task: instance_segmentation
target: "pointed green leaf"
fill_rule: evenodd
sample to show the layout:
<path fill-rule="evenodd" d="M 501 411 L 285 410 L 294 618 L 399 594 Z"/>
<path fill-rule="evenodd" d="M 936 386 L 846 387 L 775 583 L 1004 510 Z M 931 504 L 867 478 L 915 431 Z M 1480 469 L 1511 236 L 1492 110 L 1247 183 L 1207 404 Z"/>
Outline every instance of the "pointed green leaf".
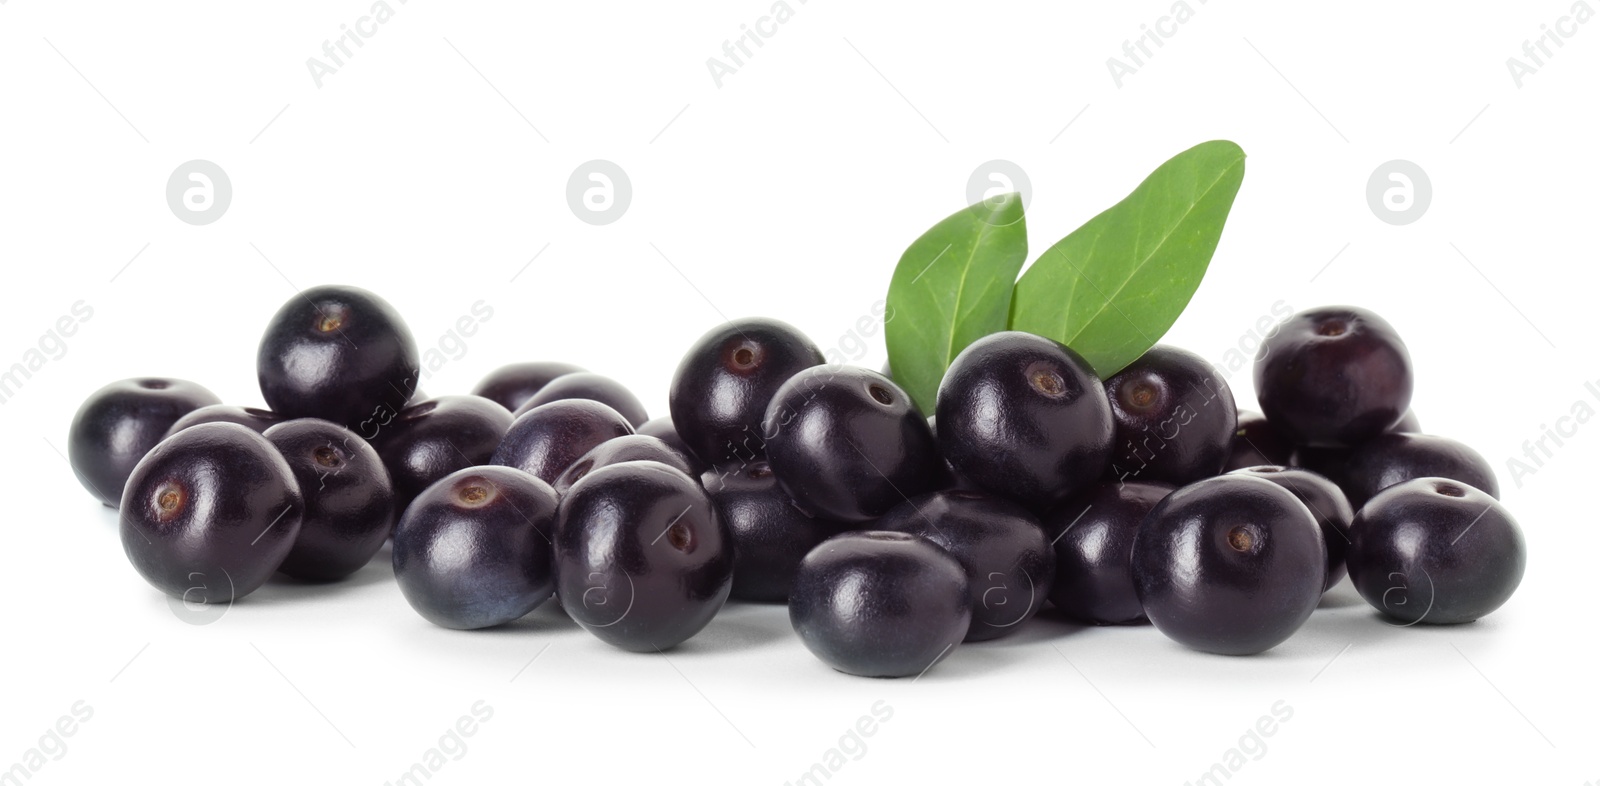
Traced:
<path fill-rule="evenodd" d="M 1244 173 L 1244 151 L 1232 141 L 1218 140 L 1200 144 L 1163 163 L 1122 201 L 1098 215 L 1047 250 L 1017 283 L 1010 324 L 1012 328 L 1053 338 L 1073 348 L 1093 365 L 1102 380 L 1117 372 L 1156 343 L 1172 325 L 1194 294 L 1211 260 Z"/>
<path fill-rule="evenodd" d="M 910 245 L 901 257 L 892 278 L 887 298 L 886 340 L 895 381 L 908 392 L 924 414 L 932 414 L 938 386 L 951 360 L 972 341 L 1007 328 L 1014 282 L 1027 256 L 1025 221 L 1020 194 L 1008 194 L 969 206 L 941 221 Z"/>

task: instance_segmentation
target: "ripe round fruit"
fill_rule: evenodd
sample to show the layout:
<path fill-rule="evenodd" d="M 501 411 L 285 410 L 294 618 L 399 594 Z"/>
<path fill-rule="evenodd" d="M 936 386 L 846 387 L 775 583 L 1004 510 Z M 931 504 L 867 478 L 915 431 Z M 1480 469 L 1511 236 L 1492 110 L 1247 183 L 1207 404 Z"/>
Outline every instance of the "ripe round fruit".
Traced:
<path fill-rule="evenodd" d="M 1018 504 L 980 492 L 957 490 L 932 493 L 901 504 L 871 525 L 874 529 L 903 532 L 928 539 L 955 557 L 965 570 L 971 594 L 971 621 L 963 641 L 983 641 L 1001 637 L 1019 630 L 1022 623 L 1036 615 L 1050 592 L 1056 571 L 1055 553 L 1039 520 Z"/>
<path fill-rule="evenodd" d="M 487 464 L 513 422 L 512 414 L 498 403 L 480 396 L 443 396 L 406 407 L 377 433 L 372 441 L 392 479 L 398 509 L 402 511 L 416 496 L 443 477 L 464 468 Z"/>
<path fill-rule="evenodd" d="M 1132 561 L 1137 590 L 1147 616 L 1159 631 L 1190 648 L 1222 654 L 1241 655 L 1263 652 L 1284 641 L 1307 620 L 1322 596 L 1327 567 L 1326 543 L 1313 515 L 1290 491 L 1259 478 L 1228 475 L 1203 480 L 1172 492 L 1147 515 L 1134 542 Z"/>
<path fill-rule="evenodd" d="M 1492 467 L 1480 453 L 1465 444 L 1440 436 L 1409 433 L 1391 433 L 1381 435 L 1365 443 L 1350 454 L 1344 472 L 1344 488 L 1353 506 L 1360 507 L 1382 490 L 1406 481 L 1423 477 L 1447 478 L 1472 486 L 1497 499 L 1499 495 L 1498 483 Z"/>
<path fill-rule="evenodd" d="M 556 538 L 557 591 L 565 611 L 581 625 L 606 643 L 631 651 L 654 652 L 668 649 L 699 633 L 723 606 L 731 589 L 733 562 L 732 542 L 701 485 L 682 472 L 656 462 L 640 461 L 612 465 L 597 470 L 575 483 L 562 500 Z"/>
<path fill-rule="evenodd" d="M 1096 624 L 1113 625 L 1144 621 L 1145 614 L 1137 592 L 1131 561 L 1134 542 L 1144 517 L 1174 489 L 1166 484 L 1131 482 L 1100 482 L 1048 512 L 1042 522 L 1055 547 L 1056 573 L 1049 600 L 1068 616 Z"/>
<path fill-rule="evenodd" d="M 367 439 L 375 437 L 378 425 L 393 417 L 413 395 L 419 374 L 417 346 L 399 314 L 387 302 L 366 290 L 344 286 L 322 286 L 309 289 L 287 301 L 270 321 L 260 343 L 257 358 L 258 377 L 263 397 L 272 411 L 285 418 L 317 417 L 345 425 Z"/>
<path fill-rule="evenodd" d="M 390 477 L 376 451 L 366 441 L 339 425 L 316 419 L 296 419 L 272 426 L 262 435 L 275 446 L 289 464 L 305 500 L 305 509 L 299 534 L 279 570 L 288 575 L 313 581 L 330 581 L 343 578 L 362 568 L 382 546 L 392 529 L 397 509 Z"/>
<path fill-rule="evenodd" d="M 1112 446 L 1115 423 L 1101 383 L 1087 362 L 1066 346 L 1047 338 L 1015 331 L 992 334 L 972 343 L 954 359 L 940 385 L 936 407 L 939 446 L 957 474 L 975 485 L 1041 512 L 1102 477 L 1106 469 Z"/>
<path fill-rule="evenodd" d="M 1526 565 L 1526 549 L 1521 529 L 1509 512 L 1490 495 L 1469 485 L 1445 478 L 1418 478 L 1387 488 L 1360 509 L 1352 526 L 1352 541 L 1347 558 L 1352 583 L 1366 601 L 1381 612 L 1405 623 L 1451 624 L 1469 622 L 1495 611 L 1509 599 L 1520 583 Z"/>
<path fill-rule="evenodd" d="M 802 643 L 823 662 L 840 672 L 869 677 L 919 676 L 956 646 L 967 633 L 972 618 L 970 589 L 965 571 L 953 556 L 924 538 L 898 532 L 868 531 L 843 533 L 824 541 L 802 560 L 789 599 L 790 620 Z"/>
<path fill-rule="evenodd" d="M 301 527 L 305 503 L 289 463 L 265 437 L 237 423 L 213 423 L 194 426 L 161 442 L 140 461 L 130 476 L 120 505 L 120 541 L 135 569 L 153 586 L 186 602 L 227 603 L 257 590 L 278 568 L 292 548 Z"/>
<path fill-rule="evenodd" d="M 732 598 L 757 602 L 785 602 L 801 560 L 819 543 L 842 530 L 845 525 L 805 515 L 777 484 L 775 476 L 764 460 L 748 464 L 730 465 L 708 471 L 702 475 L 702 482 L 721 520 L 729 530 L 734 554 Z"/>
<path fill-rule="evenodd" d="M 484 397 L 497 402 L 510 411 L 515 411 L 557 377 L 567 374 L 582 372 L 587 369 L 571 364 L 559 362 L 523 362 L 503 366 L 489 373 L 471 390 L 471 394 Z"/>
<path fill-rule="evenodd" d="M 524 402 L 514 414 L 520 415 L 536 407 L 556 401 L 573 399 L 597 401 L 610 407 L 626 418 L 631 426 L 641 425 L 649 419 L 647 412 L 637 397 L 619 382 L 606 376 L 589 372 L 574 372 L 557 377 Z"/>
<path fill-rule="evenodd" d="M 281 422 L 281 418 L 273 412 L 257 408 L 223 404 L 214 404 L 195 409 L 177 420 L 169 428 L 166 435 L 170 436 L 192 426 L 204 423 L 236 423 L 262 434 L 269 428 Z"/>
<path fill-rule="evenodd" d="M 1406 346 L 1390 324 L 1371 311 L 1353 307 L 1324 307 L 1294 314 L 1261 343 L 1254 369 L 1254 382 L 1262 412 L 1279 431 L 1299 445 L 1355 446 L 1395 425 L 1407 411 L 1413 391 L 1412 365 Z"/>
<path fill-rule="evenodd" d="M 585 454 L 562 473 L 552 485 L 559 494 L 565 494 L 570 487 L 584 476 L 602 467 L 632 461 L 652 461 L 666 465 L 692 476 L 696 475 L 687 458 L 658 438 L 637 434 L 632 434 L 609 439 L 601 443 Z"/>
<path fill-rule="evenodd" d="M 1274 430 L 1264 416 L 1254 411 L 1240 411 L 1237 416 L 1237 427 L 1234 433 L 1228 459 L 1224 465 L 1224 471 L 1264 465 L 1288 466 L 1295 447 L 1293 443 Z"/>
<path fill-rule="evenodd" d="M 569 399 L 549 403 L 529 410 L 515 419 L 491 457 L 490 464 L 513 466 L 551 484 L 570 466 L 595 447 L 607 440 L 633 433 L 626 419 L 612 408 L 599 402 L 585 399 Z"/>
<path fill-rule="evenodd" d="M 779 388 L 796 373 L 824 362 L 822 353 L 812 341 L 792 325 L 773 319 L 748 318 L 730 321 L 707 332 L 684 355 L 673 376 L 669 391 L 669 405 L 673 420 L 692 451 L 709 466 L 738 460 L 752 462 L 765 456 L 761 427 L 768 405 Z"/>
<path fill-rule="evenodd" d="M 1350 528 L 1354 510 L 1345 495 L 1333 481 L 1310 470 L 1277 466 L 1257 466 L 1232 471 L 1228 474 L 1260 478 L 1289 490 L 1303 503 L 1316 519 L 1323 534 L 1328 556 L 1328 570 L 1323 591 L 1330 589 L 1346 575 L 1345 557 L 1350 539 Z"/>
<path fill-rule="evenodd" d="M 527 614 L 550 597 L 554 589 L 551 540 L 556 521 L 557 497 L 547 483 L 511 468 L 486 466 L 461 469 L 430 486 L 405 511 L 394 531 L 393 563 L 397 582 L 410 605 L 433 624 L 456 629 L 477 629 L 508 623 Z"/>
<path fill-rule="evenodd" d="M 117 508 L 129 475 L 139 460 L 164 438 L 172 424 L 191 411 L 220 402 L 212 392 L 195 383 L 178 379 L 148 377 L 122 380 L 104 386 L 86 398 L 75 415 L 69 429 L 67 450 L 70 464 L 80 483 L 105 505 Z"/>
<path fill-rule="evenodd" d="M 814 366 L 798 373 L 782 385 L 771 400 L 763 426 L 769 463 L 781 486 L 806 514 L 847 523 L 866 522 L 881 515 L 907 498 L 935 490 L 942 484 L 943 468 L 932 433 L 907 393 L 881 374 L 859 367 Z"/>
<path fill-rule="evenodd" d="M 635 433 L 658 438 L 677 451 L 688 461 L 694 470 L 690 475 L 697 475 L 706 470 L 706 465 L 698 457 L 677 432 L 674 423 L 670 417 L 663 416 L 652 419 L 635 428 Z"/>
<path fill-rule="evenodd" d="M 1231 389 L 1203 357 L 1175 347 L 1156 345 L 1104 383 L 1116 427 L 1110 469 L 1113 479 L 1168 483 L 1180 486 L 1222 472 L 1239 426 Z"/>

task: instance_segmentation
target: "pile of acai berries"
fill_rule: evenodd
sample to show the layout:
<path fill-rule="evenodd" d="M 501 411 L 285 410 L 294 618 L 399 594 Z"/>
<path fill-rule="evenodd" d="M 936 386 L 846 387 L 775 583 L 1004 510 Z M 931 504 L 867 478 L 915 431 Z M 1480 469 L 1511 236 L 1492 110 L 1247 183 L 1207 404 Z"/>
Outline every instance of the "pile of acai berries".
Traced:
<path fill-rule="evenodd" d="M 258 348 L 258 376 L 267 410 L 222 405 L 205 387 L 177 379 L 143 378 L 114 382 L 87 398 L 71 424 L 70 461 L 82 484 L 119 512 L 122 546 L 135 569 L 156 588 L 189 602 L 232 603 L 278 572 L 315 582 L 343 579 L 365 565 L 392 535 L 394 574 L 406 600 L 426 619 L 445 628 L 478 629 L 515 621 L 553 597 L 573 620 L 607 643 L 632 651 L 663 651 L 699 633 L 730 598 L 787 604 L 794 629 L 807 647 L 835 670 L 870 676 L 919 675 L 959 644 L 1013 634 L 1049 602 L 1063 615 L 1095 625 L 1145 622 L 1192 649 L 1229 654 L 1261 653 L 1290 637 L 1346 572 L 1365 600 L 1398 623 L 1463 623 L 1494 611 L 1514 593 L 1524 571 L 1525 543 L 1482 456 L 1454 440 L 1421 434 L 1410 410 L 1412 368 L 1407 348 L 1385 320 L 1362 308 L 1319 308 L 1290 316 L 1261 344 L 1253 375 L 1262 414 L 1238 412 L 1227 382 L 1199 355 L 1160 344 L 1104 381 L 1068 346 L 1024 332 L 994 333 L 971 344 L 949 364 L 932 413 L 923 413 L 886 372 L 826 363 L 817 346 L 791 326 L 771 319 L 734 319 L 706 334 L 687 351 L 670 383 L 670 416 L 649 420 L 637 397 L 611 379 L 565 363 L 520 363 L 495 370 L 469 395 L 418 397 L 419 356 L 410 332 L 390 304 L 359 288 L 323 286 L 294 297 L 273 316 Z"/>

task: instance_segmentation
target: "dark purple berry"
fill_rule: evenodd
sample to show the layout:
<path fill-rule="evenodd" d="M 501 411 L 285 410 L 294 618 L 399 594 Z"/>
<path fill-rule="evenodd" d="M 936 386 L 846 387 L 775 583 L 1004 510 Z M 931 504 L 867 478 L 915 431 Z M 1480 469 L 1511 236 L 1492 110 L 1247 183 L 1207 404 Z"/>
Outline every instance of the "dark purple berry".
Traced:
<path fill-rule="evenodd" d="M 1019 504 L 980 492 L 958 490 L 938 492 L 913 499 L 893 509 L 871 525 L 874 529 L 903 532 L 924 537 L 949 552 L 963 566 L 971 594 L 971 622 L 964 641 L 985 641 L 1011 634 L 1038 612 L 1050 592 L 1056 569 L 1054 551 L 1039 520 Z"/>
<path fill-rule="evenodd" d="M 1260 653 L 1283 642 L 1306 621 L 1321 599 L 1326 576 L 1327 556 L 1323 535 L 1310 511 L 1288 490 L 1259 478 L 1224 474 L 1176 490 L 1163 499 L 1144 520 L 1134 543 L 1132 562 L 1139 597 L 1149 620 L 1165 635 L 1186 646 L 1203 651 L 1235 655 Z"/>
<path fill-rule="evenodd" d="M 155 588 L 187 602 L 228 603 L 258 589 L 278 568 L 291 550 L 301 527 L 305 503 L 290 465 L 268 440 L 246 427 L 228 422 L 196 425 L 161 442 L 142 459 L 129 477 L 120 508 L 121 544 L 134 567 Z"/>
<path fill-rule="evenodd" d="M 514 420 L 511 413 L 498 403 L 480 396 L 441 396 L 408 406 L 380 430 L 372 441 L 392 479 L 398 509 L 402 511 L 417 495 L 440 479 L 459 470 L 488 463 Z"/>
<path fill-rule="evenodd" d="M 702 475 L 702 482 L 732 540 L 734 556 L 732 598 L 758 602 L 785 602 L 801 560 L 819 543 L 842 530 L 845 525 L 809 516 L 801 511 L 777 484 L 775 476 L 764 460 L 752 463 L 731 465 L 711 470 Z"/>
<path fill-rule="evenodd" d="M 693 469 L 687 458 L 658 438 L 637 434 L 614 437 L 601 443 L 585 454 L 562 473 L 552 485 L 559 494 L 565 494 L 570 487 L 584 476 L 606 466 L 633 461 L 652 461 L 669 466 L 694 477 Z"/>
<path fill-rule="evenodd" d="M 263 436 L 277 448 L 293 472 L 306 504 L 299 534 L 279 570 L 287 575 L 314 581 L 332 581 L 346 577 L 364 566 L 384 543 L 392 529 L 397 509 L 390 477 L 376 451 L 366 441 L 339 425 L 318 419 L 300 419 L 282 422 L 267 429 Z"/>
<path fill-rule="evenodd" d="M 105 505 L 115 508 L 119 504 L 126 481 L 138 461 L 165 437 L 172 424 L 191 411 L 220 402 L 212 392 L 195 383 L 178 379 L 148 377 L 122 380 L 108 384 L 91 394 L 82 404 L 73 418 L 69 431 L 67 450 L 70 464 L 80 483 Z"/>
<path fill-rule="evenodd" d="M 554 585 L 551 540 L 556 523 L 557 497 L 545 482 L 510 468 L 485 466 L 459 470 L 427 488 L 405 511 L 394 531 L 393 561 L 396 579 L 407 601 L 426 619 L 439 626 L 457 629 L 475 629 L 504 624 L 524 616 L 552 596 Z"/>
<path fill-rule="evenodd" d="M 622 649 L 640 652 L 660 652 L 685 641 L 705 627 L 726 602 L 731 586 L 734 556 L 730 538 L 700 484 L 680 471 L 654 462 L 642 461 L 611 465 L 597 470 L 575 483 L 561 501 L 556 541 L 558 592 L 563 608 L 574 620 L 602 640 Z"/>
<path fill-rule="evenodd" d="M 1413 389 L 1412 366 L 1407 348 L 1391 325 L 1373 312 L 1353 307 L 1324 307 L 1301 312 L 1289 318 L 1260 345 L 1254 369 L 1254 383 L 1262 411 L 1276 429 L 1298 444 L 1353 447 L 1398 423 L 1409 406 Z"/>
<path fill-rule="evenodd" d="M 486 376 L 471 390 L 471 394 L 484 397 L 497 402 L 510 411 L 515 411 L 557 377 L 572 373 L 582 372 L 587 369 L 571 364 L 559 362 L 525 362 L 502 366 Z"/>
<path fill-rule="evenodd" d="M 1020 332 L 1000 332 L 975 341 L 954 359 L 941 382 L 936 406 L 940 448 L 957 474 L 979 487 L 1042 512 L 1100 478 L 1107 468 L 1115 425 L 1102 384 L 1086 361 L 1066 346 L 1047 338 Z"/>
<path fill-rule="evenodd" d="M 264 399 L 272 411 L 285 419 L 315 417 L 346 425 L 368 440 L 376 436 L 376 425 L 393 417 L 413 395 L 420 370 L 416 343 L 397 311 L 384 300 L 366 290 L 344 286 L 324 286 L 311 288 L 290 299 L 272 318 L 262 338 L 257 355 L 258 378 Z"/>
<path fill-rule="evenodd" d="M 1224 465 L 1224 471 L 1265 465 L 1288 466 L 1294 449 L 1293 443 L 1273 429 L 1264 416 L 1254 411 L 1239 411 L 1237 418 L 1237 427 L 1234 433 L 1228 459 Z"/>
<path fill-rule="evenodd" d="M 935 490 L 943 483 L 942 463 L 925 419 L 907 393 L 879 373 L 857 367 L 814 366 L 790 378 L 771 400 L 763 427 L 769 463 L 780 484 L 802 510 L 813 516 L 849 523 L 860 523 L 874 519 L 908 498 Z"/>
<path fill-rule="evenodd" d="M 1145 614 L 1136 589 L 1131 560 L 1134 542 L 1144 517 L 1174 489 L 1164 484 L 1133 482 L 1100 482 L 1049 511 L 1042 520 L 1047 533 L 1053 540 L 1057 571 L 1049 600 L 1066 615 L 1095 624 L 1114 625 L 1144 621 Z"/>
<path fill-rule="evenodd" d="M 576 372 L 559 376 L 543 387 L 520 406 L 514 413 L 520 415 L 544 404 L 564 400 L 587 400 L 600 402 L 610 407 L 625 417 L 631 426 L 641 425 L 649 419 L 644 407 L 634 394 L 618 382 L 606 376 L 589 372 Z"/>
<path fill-rule="evenodd" d="M 1364 599 L 1380 612 L 1405 623 L 1452 624 L 1470 622 L 1496 610 L 1513 595 L 1523 576 L 1527 553 L 1521 529 L 1507 510 L 1490 495 L 1466 484 L 1443 478 L 1417 478 L 1386 488 L 1359 510 L 1352 526 L 1352 541 L 1347 558 L 1351 580 Z"/>
<path fill-rule="evenodd" d="M 1321 528 L 1328 556 L 1328 569 L 1323 591 L 1330 589 L 1346 575 L 1345 557 L 1350 539 L 1350 525 L 1355 513 L 1345 495 L 1333 481 L 1310 470 L 1268 465 L 1237 469 L 1227 474 L 1255 477 L 1274 483 L 1292 492 L 1311 512 Z"/>
<path fill-rule="evenodd" d="M 824 541 L 802 560 L 789 599 L 790 620 L 802 643 L 823 662 L 840 672 L 867 677 L 899 677 L 920 675 L 945 656 L 962 640 L 971 626 L 971 595 L 966 573 L 955 557 L 926 539 L 900 532 L 869 531 L 844 533 Z"/>
<path fill-rule="evenodd" d="M 599 402 L 585 399 L 568 399 L 549 403 L 528 411 L 516 418 L 491 457 L 490 463 L 518 468 L 550 483 L 554 482 L 566 469 L 591 450 L 607 440 L 633 433 L 626 419 L 610 407 Z"/>
<path fill-rule="evenodd" d="M 674 423 L 693 452 L 706 464 L 715 465 L 735 461 L 752 462 L 766 456 L 760 429 L 770 401 L 783 383 L 801 371 L 825 362 L 817 346 L 796 328 L 778 320 L 762 318 L 732 320 L 706 333 L 685 353 L 672 378 L 668 400 Z"/>
<path fill-rule="evenodd" d="M 1447 478 L 1472 486 L 1495 498 L 1499 497 L 1498 483 L 1492 467 L 1482 455 L 1467 445 L 1445 437 L 1411 433 L 1393 433 L 1381 435 L 1365 443 L 1350 454 L 1344 469 L 1344 488 L 1353 506 L 1360 507 L 1384 489 L 1415 478 L 1428 477 Z"/>
<path fill-rule="evenodd" d="M 170 436 L 190 427 L 204 423 L 233 423 L 244 426 L 258 433 L 263 433 L 269 428 L 284 421 L 273 412 L 257 408 L 223 404 L 214 404 L 195 409 L 177 420 L 168 428 L 167 435 Z"/>
<path fill-rule="evenodd" d="M 1181 349 L 1158 344 L 1104 383 L 1116 427 L 1110 470 L 1112 479 L 1168 483 L 1180 486 L 1222 472 L 1237 431 L 1237 415 L 1231 389 L 1203 357 Z"/>

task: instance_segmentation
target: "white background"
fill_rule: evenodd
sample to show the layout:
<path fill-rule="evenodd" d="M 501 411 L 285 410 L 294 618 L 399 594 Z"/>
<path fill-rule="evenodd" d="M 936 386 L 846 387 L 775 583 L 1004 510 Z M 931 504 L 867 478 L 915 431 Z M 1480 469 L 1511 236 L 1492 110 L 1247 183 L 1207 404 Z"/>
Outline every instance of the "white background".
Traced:
<path fill-rule="evenodd" d="M 305 63 L 369 9 L 367 2 L 55 4 L 9 0 L 0 5 L 1 367 L 21 360 L 78 300 L 94 312 L 0 408 L 5 486 L 0 769 L 20 761 L 79 699 L 94 712 L 29 782 L 201 781 L 385 783 L 405 773 L 480 699 L 494 714 L 429 781 L 785 783 L 808 771 L 881 699 L 894 713 L 831 777 L 837 783 L 1054 781 L 1184 783 L 1205 774 L 1281 699 L 1294 715 L 1250 754 L 1229 783 L 1340 783 L 1361 779 L 1578 784 L 1599 779 L 1594 569 L 1599 537 L 1592 502 L 1600 424 L 1584 424 L 1534 473 L 1514 482 L 1505 464 L 1581 401 L 1600 411 L 1584 381 L 1600 380 L 1594 348 L 1595 82 L 1600 24 L 1585 24 L 1518 87 L 1505 62 L 1569 11 L 1569 2 L 1297 5 L 1210 0 L 1119 87 L 1105 63 L 1172 8 L 1166 0 L 1119 3 L 855 4 L 810 0 L 718 88 L 705 61 L 770 10 L 766 0 L 672 4 L 405 3 L 319 89 Z M 478 299 L 494 314 L 422 387 L 431 393 L 463 392 L 495 365 L 527 359 L 571 360 L 624 381 L 659 415 L 680 352 L 725 316 L 774 315 L 849 353 L 855 324 L 882 297 L 899 252 L 926 227 L 965 204 L 967 178 L 988 159 L 1016 161 L 1032 181 L 1028 218 L 1034 254 L 1122 196 L 1166 157 L 1209 138 L 1233 138 L 1249 153 L 1246 177 L 1207 279 L 1166 340 L 1220 361 L 1273 305 L 1362 304 L 1389 318 L 1409 342 L 1419 376 L 1414 404 L 1427 430 L 1464 439 L 1492 460 L 1531 549 L 1522 590 L 1499 613 L 1467 627 L 1395 629 L 1342 585 L 1296 637 L 1261 657 L 1225 658 L 1186 651 L 1147 627 L 1093 631 L 1045 620 L 1004 641 L 961 647 L 918 682 L 855 679 L 829 671 L 795 640 L 782 608 L 733 604 L 699 637 L 663 657 L 615 652 L 548 610 L 503 630 L 465 634 L 431 627 L 405 605 L 383 560 L 332 588 L 273 582 L 206 627 L 186 624 L 125 563 L 112 514 L 80 489 L 58 451 L 79 401 L 104 382 L 142 374 L 196 379 L 232 403 L 259 405 L 253 361 L 260 328 L 295 288 L 342 282 L 375 290 L 405 313 L 422 346 L 435 346 Z M 1434 198 L 1423 219 L 1402 227 L 1378 221 L 1364 196 L 1369 174 L 1389 159 L 1413 160 L 1430 175 Z M 168 175 L 191 158 L 217 162 L 234 185 L 228 212 L 206 227 L 177 221 L 164 198 Z M 620 221 L 595 227 L 575 219 L 564 192 L 575 166 L 598 157 L 630 175 L 634 198 Z M 886 356 L 878 334 L 863 342 L 859 362 L 876 368 Z M 1231 377 L 1237 398 L 1253 409 L 1248 369 Z"/>

